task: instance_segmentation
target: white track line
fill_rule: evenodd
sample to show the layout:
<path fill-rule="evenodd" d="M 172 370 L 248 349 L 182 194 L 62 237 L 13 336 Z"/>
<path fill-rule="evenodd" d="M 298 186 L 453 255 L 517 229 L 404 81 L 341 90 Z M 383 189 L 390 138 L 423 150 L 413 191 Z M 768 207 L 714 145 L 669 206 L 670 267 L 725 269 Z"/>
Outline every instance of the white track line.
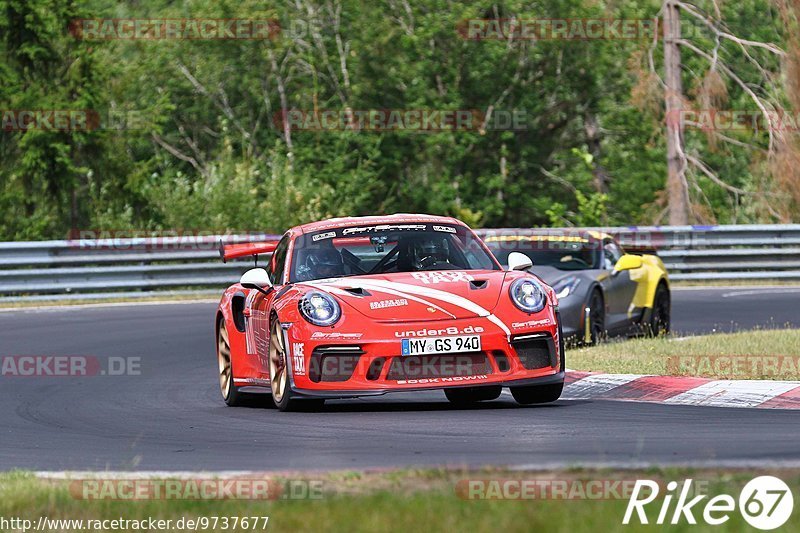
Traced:
<path fill-rule="evenodd" d="M 726 291 L 749 290 L 756 292 L 766 289 L 786 289 L 799 288 L 797 284 L 791 285 L 725 285 L 693 286 L 672 286 L 670 290 L 674 292 L 677 291 Z"/>
<path fill-rule="evenodd" d="M 731 292 L 723 293 L 720 297 L 726 298 L 742 296 L 762 295 L 771 294 L 776 294 L 795 293 L 800 292 L 800 288 L 785 287 L 783 288 L 772 288 L 757 290 L 756 289 L 750 290 L 732 290 Z"/>
<path fill-rule="evenodd" d="M 507 470 L 516 471 L 545 472 L 554 470 L 573 469 L 577 467 L 623 470 L 636 470 L 669 467 L 694 468 L 767 469 L 793 469 L 800 468 L 800 460 L 739 459 L 717 459 L 662 461 L 645 461 L 633 459 L 624 461 L 588 460 L 574 461 L 530 463 L 531 464 L 510 465 Z"/>
<path fill-rule="evenodd" d="M 269 472 L 245 471 L 225 471 L 211 472 L 203 471 L 199 472 L 183 471 L 38 471 L 34 474 L 37 478 L 46 479 L 71 480 L 92 479 L 106 479 L 115 480 L 124 479 L 128 480 L 135 479 L 207 479 L 263 476 Z"/>
<path fill-rule="evenodd" d="M 571 383 L 564 388 L 562 398 L 569 399 L 589 399 L 594 398 L 622 385 L 623 385 L 645 376 L 630 374 L 601 374 L 597 375 L 590 375 Z"/>
<path fill-rule="evenodd" d="M 727 407 L 755 407 L 763 403 L 800 386 L 800 382 L 782 382 L 762 380 L 745 381 L 741 380 L 720 380 L 709 382 L 665 400 L 664 404 Z"/>
<path fill-rule="evenodd" d="M 646 461 L 634 459 L 624 461 L 594 460 L 584 460 L 554 461 L 509 465 L 508 469 L 512 471 L 526 471 L 537 472 L 567 469 L 578 467 L 629 470 L 668 466 L 702 468 L 800 468 L 800 460 L 741 459 L 716 459 L 665 461 Z M 307 476 L 311 474 L 321 475 L 327 472 L 337 472 L 341 469 L 333 469 L 258 471 L 200 471 L 196 472 L 186 471 L 38 471 L 33 473 L 39 479 L 62 480 L 108 479 L 115 480 L 146 479 L 229 479 L 233 478 L 260 479 L 277 476 Z M 389 472 L 397 470 L 390 468 L 362 468 L 362 472 Z M 450 465 L 448 469 L 458 472 L 464 472 L 465 466 Z"/>

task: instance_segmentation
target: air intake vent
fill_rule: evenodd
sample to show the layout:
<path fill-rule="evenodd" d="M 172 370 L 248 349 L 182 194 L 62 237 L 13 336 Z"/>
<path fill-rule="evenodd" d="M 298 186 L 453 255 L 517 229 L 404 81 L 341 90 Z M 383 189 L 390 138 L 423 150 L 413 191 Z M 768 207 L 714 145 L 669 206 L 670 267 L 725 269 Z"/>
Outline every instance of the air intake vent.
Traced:
<path fill-rule="evenodd" d="M 343 290 L 347 291 L 349 293 L 360 297 L 371 296 L 371 293 L 370 293 L 366 290 L 360 287 L 352 287 L 350 288 L 344 288 Z"/>
<path fill-rule="evenodd" d="M 358 346 L 321 346 L 314 349 L 310 358 L 309 379 L 314 382 L 340 382 L 349 380 L 352 376 L 359 362 L 360 358 L 365 352 Z"/>
<path fill-rule="evenodd" d="M 492 352 L 493 358 L 494 356 L 499 372 L 508 372 L 511 368 L 511 366 L 507 355 L 502 351 L 497 350 Z"/>
<path fill-rule="evenodd" d="M 477 290 L 485 288 L 488 284 L 488 280 L 474 280 L 470 281 L 470 288 L 474 290 Z"/>
<path fill-rule="evenodd" d="M 526 335 L 512 339 L 512 345 L 517 353 L 521 363 L 526 369 L 531 370 L 557 366 L 556 351 L 553 339 L 548 335 Z"/>
<path fill-rule="evenodd" d="M 373 360 L 368 369 L 366 375 L 366 379 L 371 381 L 375 381 L 379 379 L 385 363 L 386 359 L 381 357 Z"/>

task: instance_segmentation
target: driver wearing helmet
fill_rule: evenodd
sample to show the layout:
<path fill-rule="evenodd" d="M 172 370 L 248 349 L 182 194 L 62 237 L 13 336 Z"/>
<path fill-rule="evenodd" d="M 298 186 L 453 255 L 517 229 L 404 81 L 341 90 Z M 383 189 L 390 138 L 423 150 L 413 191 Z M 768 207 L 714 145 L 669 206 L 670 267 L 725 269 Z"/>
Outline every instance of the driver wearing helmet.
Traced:
<path fill-rule="evenodd" d="M 448 248 L 445 242 L 440 238 L 426 238 L 413 243 L 414 266 L 416 270 L 425 270 L 449 267 L 450 265 Z"/>
<path fill-rule="evenodd" d="M 307 270 L 307 275 L 309 280 L 329 278 L 344 275 L 344 266 L 341 254 L 332 246 L 329 247 L 319 248 L 311 250 L 305 262 L 305 266 Z"/>

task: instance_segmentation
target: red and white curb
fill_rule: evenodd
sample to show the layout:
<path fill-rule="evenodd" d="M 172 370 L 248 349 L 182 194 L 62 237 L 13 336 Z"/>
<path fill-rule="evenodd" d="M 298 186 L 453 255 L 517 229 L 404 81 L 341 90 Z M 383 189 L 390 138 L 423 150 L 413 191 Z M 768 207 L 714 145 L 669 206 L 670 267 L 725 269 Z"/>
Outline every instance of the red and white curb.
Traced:
<path fill-rule="evenodd" d="M 622 374 L 608 374 L 573 371 L 568 371 L 564 390 L 560 398 L 571 400 L 612 400 L 649 402 L 676 405 L 789 409 L 800 409 L 800 381 L 740 380 L 715 380 L 704 378 Z"/>

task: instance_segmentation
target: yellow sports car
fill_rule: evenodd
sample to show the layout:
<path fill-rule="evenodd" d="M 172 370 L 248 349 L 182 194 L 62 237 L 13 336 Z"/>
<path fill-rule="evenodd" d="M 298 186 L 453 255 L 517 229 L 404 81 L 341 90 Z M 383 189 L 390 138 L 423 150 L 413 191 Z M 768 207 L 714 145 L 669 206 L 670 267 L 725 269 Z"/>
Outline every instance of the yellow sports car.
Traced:
<path fill-rule="evenodd" d="M 478 232 L 500 263 L 505 264 L 511 252 L 522 252 L 534 262 L 531 271 L 554 289 L 558 296 L 564 334 L 587 344 L 595 343 L 610 335 L 631 335 L 636 334 L 661 335 L 670 331 L 670 287 L 667 272 L 660 258 L 655 255 L 626 254 L 616 240 L 610 235 L 596 231 L 536 229 L 532 230 L 483 230 Z"/>

